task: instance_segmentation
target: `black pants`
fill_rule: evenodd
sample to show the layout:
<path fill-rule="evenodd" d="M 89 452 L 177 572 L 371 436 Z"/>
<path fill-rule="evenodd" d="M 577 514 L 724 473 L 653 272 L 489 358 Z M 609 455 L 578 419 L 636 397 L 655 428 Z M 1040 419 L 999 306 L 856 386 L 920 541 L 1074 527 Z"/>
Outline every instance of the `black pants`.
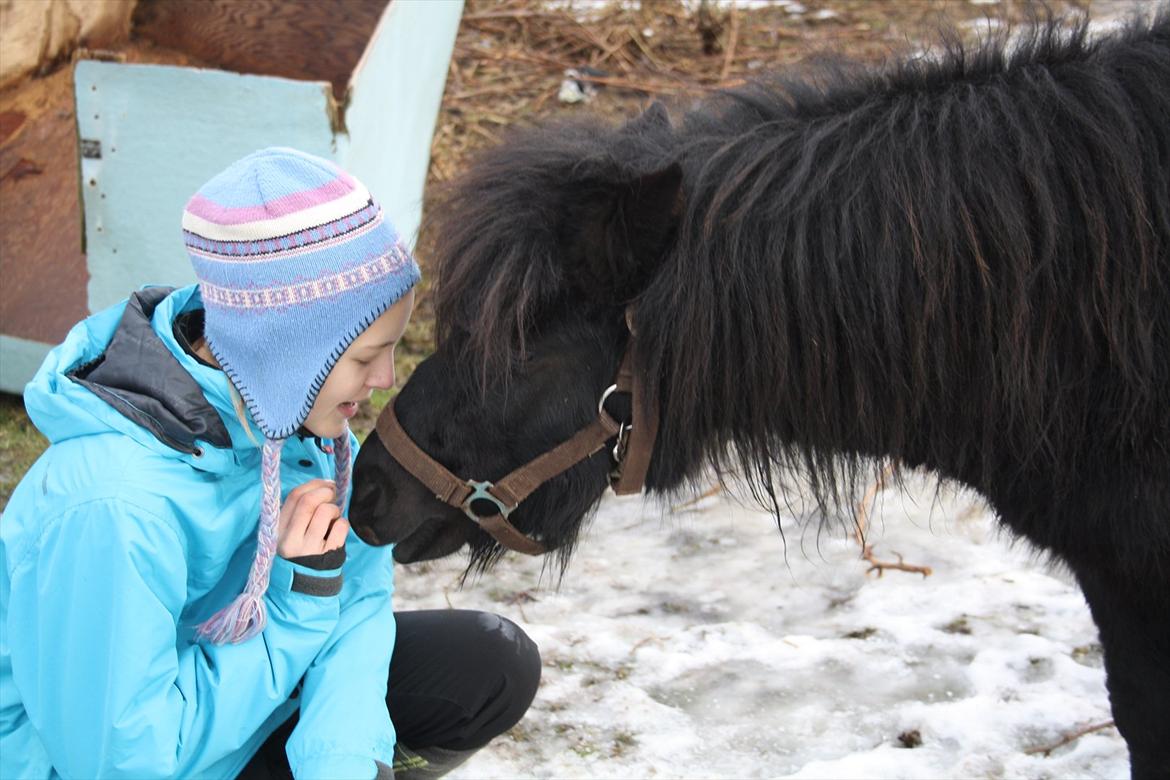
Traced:
<path fill-rule="evenodd" d="M 397 611 L 397 635 L 389 672 L 387 704 L 400 743 L 414 749 L 440 747 L 456 751 L 480 748 L 519 722 L 536 694 L 542 665 L 536 644 L 513 622 L 490 613 L 465 610 Z M 297 721 L 296 713 L 270 736 L 241 773 L 238 780 L 288 779 L 292 777 L 284 746 Z"/>

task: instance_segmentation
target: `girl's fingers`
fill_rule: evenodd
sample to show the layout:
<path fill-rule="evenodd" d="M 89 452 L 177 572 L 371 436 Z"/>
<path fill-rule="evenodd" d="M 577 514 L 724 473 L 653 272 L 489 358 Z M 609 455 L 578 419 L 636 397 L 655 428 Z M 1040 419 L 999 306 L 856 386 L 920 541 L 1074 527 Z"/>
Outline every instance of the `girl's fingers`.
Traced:
<path fill-rule="evenodd" d="M 284 524 L 283 534 L 299 539 L 306 535 L 309 524 L 317 509 L 321 506 L 332 503 L 336 493 L 335 484 L 326 480 L 314 480 L 316 485 L 305 490 L 294 496 L 304 486 L 300 486 L 290 493 L 286 503 L 287 514 L 282 512 Z"/>
<path fill-rule="evenodd" d="M 326 487 L 335 489 L 335 484 L 333 480 L 321 478 L 317 478 L 305 482 L 292 489 L 285 498 L 284 506 L 293 506 L 307 493 L 313 490 Z"/>
<path fill-rule="evenodd" d="M 329 532 L 330 524 L 340 517 L 341 513 L 340 508 L 332 503 L 322 503 L 314 510 L 304 535 L 305 544 L 310 548 L 319 547 L 318 552 L 322 552 L 326 549 L 325 545 Z"/>
<path fill-rule="evenodd" d="M 343 517 L 340 517 L 334 521 L 328 533 L 324 546 L 325 552 L 342 547 L 348 534 L 349 526 L 347 519 Z"/>
<path fill-rule="evenodd" d="M 333 490 L 337 489 L 333 480 L 319 479 L 313 479 L 299 485 L 291 490 L 286 496 L 282 505 L 281 514 L 284 519 L 292 516 L 300 502 L 305 496 L 315 490 L 328 488 Z"/>

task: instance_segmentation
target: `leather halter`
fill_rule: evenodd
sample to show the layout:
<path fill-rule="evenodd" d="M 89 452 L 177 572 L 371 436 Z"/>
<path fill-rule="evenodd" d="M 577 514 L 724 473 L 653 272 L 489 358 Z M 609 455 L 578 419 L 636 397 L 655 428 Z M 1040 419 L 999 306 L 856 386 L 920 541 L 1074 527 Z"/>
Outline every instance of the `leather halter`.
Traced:
<path fill-rule="evenodd" d="M 547 553 L 547 546 L 515 529 L 507 517 L 530 495 L 544 483 L 601 450 L 610 439 L 617 439 L 612 453 L 616 466 L 610 475 L 610 485 L 618 495 L 639 493 L 643 488 L 657 433 L 658 423 L 657 406 L 646 404 L 643 378 L 633 370 L 635 338 L 631 327 L 631 338 L 613 385 L 606 389 L 599 400 L 597 418 L 559 445 L 535 458 L 494 483 L 458 477 L 425 453 L 407 434 L 397 418 L 393 403 L 387 405 L 378 418 L 375 429 L 384 447 L 401 466 L 431 490 L 439 501 L 460 509 L 505 548 L 531 555 Z M 614 392 L 631 392 L 633 423 L 617 422 L 605 409 L 605 401 Z"/>

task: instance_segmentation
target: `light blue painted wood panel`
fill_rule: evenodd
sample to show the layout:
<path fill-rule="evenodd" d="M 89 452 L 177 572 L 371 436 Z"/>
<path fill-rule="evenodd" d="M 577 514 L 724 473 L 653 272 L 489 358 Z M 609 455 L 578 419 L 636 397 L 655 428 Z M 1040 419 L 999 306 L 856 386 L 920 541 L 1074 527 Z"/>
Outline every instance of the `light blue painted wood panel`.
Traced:
<path fill-rule="evenodd" d="M 420 219 L 423 191 L 429 164 L 429 152 L 463 6 L 462 0 L 392 0 L 351 81 L 351 98 L 345 119 L 349 134 L 348 143 L 341 145 L 339 162 L 365 182 L 408 243 L 413 247 Z"/>
<path fill-rule="evenodd" d="M 0 334 L 0 391 L 22 395 L 24 386 L 35 374 L 52 346 L 43 343 Z"/>
<path fill-rule="evenodd" d="M 186 201 L 205 181 L 235 160 L 265 145 L 287 145 L 333 159 L 337 149 L 328 111 L 327 84 L 203 69 L 81 61 L 75 71 L 78 125 L 82 148 L 81 171 L 89 281 L 88 302 L 92 312 L 122 300 L 129 292 L 147 283 L 180 285 L 195 281 L 181 239 L 181 212 Z M 90 142 L 100 143 L 100 158 L 86 157 Z"/>

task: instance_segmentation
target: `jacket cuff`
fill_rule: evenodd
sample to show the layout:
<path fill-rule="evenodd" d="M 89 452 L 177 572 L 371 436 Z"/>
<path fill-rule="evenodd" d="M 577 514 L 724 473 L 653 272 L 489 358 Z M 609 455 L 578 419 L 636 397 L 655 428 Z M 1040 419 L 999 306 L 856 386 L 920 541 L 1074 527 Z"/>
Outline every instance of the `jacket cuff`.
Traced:
<path fill-rule="evenodd" d="M 316 570 L 325 570 L 342 568 L 346 560 L 346 549 L 343 545 L 332 550 L 320 554 L 299 556 L 288 558 L 289 562 Z"/>
<path fill-rule="evenodd" d="M 342 567 L 327 569 L 319 569 L 299 564 L 278 556 L 274 559 L 271 572 L 269 589 L 282 593 L 299 593 L 311 596 L 324 597 L 337 596 L 341 591 L 343 583 Z"/>

